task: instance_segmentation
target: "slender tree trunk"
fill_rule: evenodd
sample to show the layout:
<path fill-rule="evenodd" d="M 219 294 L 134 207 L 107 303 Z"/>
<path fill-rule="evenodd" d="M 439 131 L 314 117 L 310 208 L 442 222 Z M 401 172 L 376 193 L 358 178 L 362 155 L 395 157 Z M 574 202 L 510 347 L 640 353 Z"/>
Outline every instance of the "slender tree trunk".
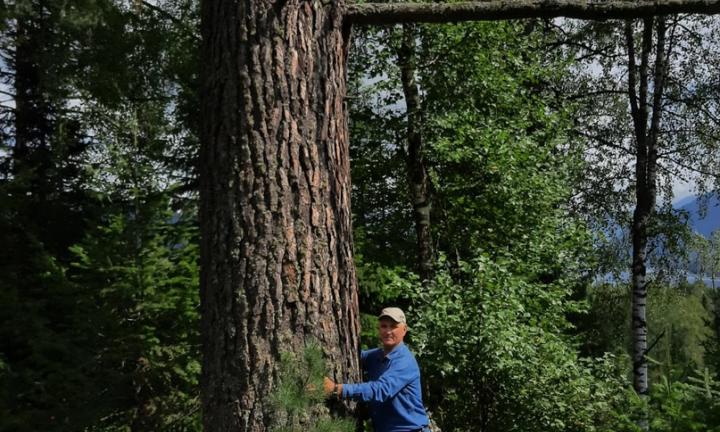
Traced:
<path fill-rule="evenodd" d="M 710 272 L 711 282 L 713 290 L 717 289 L 716 288 L 716 278 L 718 267 L 720 264 L 720 230 L 719 230 L 712 233 L 709 240 L 710 255 L 711 257 L 710 262 L 711 262 L 710 266 L 711 268 Z"/>
<path fill-rule="evenodd" d="M 664 51 L 665 25 L 663 17 L 657 20 L 657 43 L 655 49 L 656 54 L 654 68 L 652 106 L 648 96 L 649 88 L 650 56 L 653 46 L 654 19 L 646 17 L 643 21 L 643 29 L 640 66 L 636 66 L 633 25 L 630 21 L 626 25 L 626 40 L 628 51 L 628 93 L 636 140 L 636 164 L 635 168 L 636 190 L 636 204 L 633 215 L 632 230 L 632 328 L 634 389 L 643 398 L 649 394 L 648 378 L 647 343 L 648 330 L 646 315 L 647 294 L 646 264 L 648 237 L 648 228 L 655 209 L 657 192 L 658 135 L 662 111 L 661 102 L 664 85 L 665 65 Z M 648 421 L 646 412 L 644 418 L 640 418 L 639 425 L 643 430 L 648 430 Z"/>
<path fill-rule="evenodd" d="M 261 0 L 209 0 L 202 3 L 204 73 L 201 162 L 201 296 L 203 352 L 202 393 L 205 431 L 266 431 L 273 414 L 266 400 L 276 381 L 276 363 L 281 352 L 300 349 L 312 338 L 322 344 L 333 376 L 338 380 L 358 379 L 359 334 L 358 303 L 351 240 L 349 154 L 345 94 L 347 36 L 341 26 L 342 4 L 291 0 L 272 3 Z"/>
<path fill-rule="evenodd" d="M 134 396 L 136 407 L 133 419 L 130 426 L 130 432 L 147 432 L 157 430 L 158 425 L 155 423 L 153 414 L 156 408 L 153 401 L 153 393 L 150 381 L 148 376 L 151 369 L 151 366 L 147 358 L 142 357 L 138 357 L 136 361 L 136 368 L 132 375 L 132 389 L 134 392 Z"/>
<path fill-rule="evenodd" d="M 646 265 L 647 227 L 654 202 L 650 203 L 649 188 L 647 181 L 648 158 L 646 133 L 647 125 L 647 75 L 649 51 L 648 47 L 652 41 L 652 26 L 645 22 L 641 54 L 639 96 L 637 86 L 637 75 L 635 55 L 633 26 L 629 21 L 626 25 L 626 40 L 628 45 L 629 65 L 629 95 L 635 132 L 636 146 L 635 187 L 636 203 L 633 215 L 632 236 L 633 255 L 631 272 L 633 289 L 632 300 L 632 329 L 634 388 L 641 395 L 648 395 L 647 374 L 647 361 L 644 353 L 647 347 L 646 298 L 647 297 L 646 274 Z"/>
<path fill-rule="evenodd" d="M 433 261 L 433 247 L 430 216 L 431 209 L 430 182 L 425 162 L 422 132 L 422 112 L 419 88 L 415 80 L 416 66 L 416 36 L 413 25 L 406 23 L 403 27 L 402 45 L 398 53 L 407 114 L 407 140 L 406 169 L 414 218 L 417 246 L 417 267 L 422 280 L 427 281 L 432 278 Z"/>
<path fill-rule="evenodd" d="M 714 286 L 713 288 L 713 292 L 712 296 L 714 309 L 714 319 L 716 340 L 720 343 L 720 292 L 716 291 Z M 720 360 L 719 358 L 716 367 L 720 367 Z"/>

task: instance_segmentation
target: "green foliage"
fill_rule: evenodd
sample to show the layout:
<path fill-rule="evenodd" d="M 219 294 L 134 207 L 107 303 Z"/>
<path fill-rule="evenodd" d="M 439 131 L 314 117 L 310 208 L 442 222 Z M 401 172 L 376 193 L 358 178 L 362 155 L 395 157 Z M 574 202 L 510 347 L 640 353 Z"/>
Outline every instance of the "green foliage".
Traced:
<path fill-rule="evenodd" d="M 512 254 L 524 253 L 530 237 L 546 232 L 541 227 L 554 225 L 547 218 L 557 207 L 566 203 L 571 185 L 567 182 L 580 167 L 580 158 L 564 145 L 563 133 L 568 127 L 568 112 L 556 103 L 543 84 L 562 75 L 566 65 L 542 54 L 542 34 L 531 24 L 502 22 L 419 27 L 418 82 L 422 91 L 423 140 L 427 143 L 424 156 L 432 179 L 432 226 L 439 250 L 451 255 L 472 256 L 478 248 L 488 251 L 510 250 Z M 355 97 L 351 101 L 351 143 L 356 241 L 364 262 L 378 262 L 391 267 L 399 264 L 412 269 L 414 241 L 408 185 L 405 175 L 405 123 L 394 56 L 399 42 L 397 29 L 361 32 L 362 47 L 350 57 L 357 76 L 364 78 L 352 86 Z"/>
<path fill-rule="evenodd" d="M 420 288 L 417 277 L 407 270 L 414 265 L 410 208 L 406 183 L 403 174 L 404 138 L 404 113 L 398 103 L 397 72 L 391 64 L 399 37 L 393 29 L 362 35 L 370 40 L 359 55 L 358 64 L 371 75 L 377 68 L 390 76 L 356 83 L 359 98 L 352 100 L 353 197 L 360 264 L 361 307 L 374 314 L 380 305 L 397 303 L 413 306 L 410 316 L 412 342 L 417 349 L 427 391 L 425 400 L 444 430 L 592 430 L 611 429 L 613 407 L 621 404 L 622 385 L 616 359 L 579 360 L 567 316 L 582 313 L 582 304 L 569 300 L 584 288 L 583 278 L 590 268 L 590 237 L 585 227 L 568 213 L 573 178 L 582 171 L 582 158 L 565 144 L 569 113 L 547 90 L 546 83 L 564 75 L 567 65 L 552 56 L 543 56 L 543 37 L 536 23 L 479 23 L 420 27 L 418 81 L 422 89 L 424 126 L 422 130 L 428 149 L 425 155 L 433 183 L 432 227 L 439 255 L 449 256 L 438 264 L 442 270 L 428 288 Z M 374 342 L 374 324 L 365 337 Z"/>
<path fill-rule="evenodd" d="M 590 355 L 599 355 L 604 352 L 609 352 L 620 355 L 629 353 L 630 321 L 630 301 L 629 286 L 625 284 L 617 285 L 604 284 L 591 287 L 588 293 L 589 313 L 583 317 L 579 325 L 584 337 L 583 351 Z"/>
<path fill-rule="evenodd" d="M 660 377 L 652 388 L 649 400 L 645 403 L 631 389 L 627 390 L 628 405 L 616 413 L 617 422 L 615 427 L 617 432 L 641 432 L 640 428 L 635 424 L 634 420 L 639 413 L 645 411 L 649 413 L 650 422 L 649 427 L 649 432 L 715 432 L 720 431 L 720 381 L 706 370 L 702 371 L 697 371 L 682 379 L 674 379 L 667 375 Z"/>
<path fill-rule="evenodd" d="M 713 318 L 709 324 L 713 329 L 711 337 L 707 340 L 706 347 L 707 352 L 706 357 L 706 364 L 713 369 L 714 373 L 720 373 L 720 293 L 717 289 L 713 289 L 708 296 L 710 300 L 709 305 L 712 309 L 713 313 L 712 314 Z"/>
<path fill-rule="evenodd" d="M 656 360 L 650 366 L 651 374 L 656 377 L 667 375 L 671 370 L 689 372 L 705 365 L 705 348 L 713 333 L 708 324 L 712 320 L 711 302 L 705 289 L 701 284 L 674 287 L 652 284 L 649 290 L 647 312 L 649 334 L 648 338 L 649 344 L 655 344 L 648 356 Z M 591 355 L 600 355 L 604 352 L 611 352 L 619 354 L 630 352 L 630 287 L 624 284 L 616 285 L 603 284 L 593 287 L 590 292 L 590 313 L 582 327 L 586 334 L 586 348 Z"/>
<path fill-rule="evenodd" d="M 377 313 L 381 305 L 404 304 L 408 303 L 415 286 L 419 281 L 419 277 L 403 266 L 393 266 L 385 265 L 375 262 L 364 262 L 362 254 L 356 254 L 355 259 L 360 297 L 363 304 L 375 304 L 379 306 L 366 312 L 361 312 L 361 343 L 364 348 L 376 347 L 378 340 L 377 329 Z"/>
<path fill-rule="evenodd" d="M 25 0 L 1 5 L 2 19 L 0 49 L 9 62 L 1 78 L 7 90 L 27 88 L 24 118 L 31 120 L 27 152 L 16 151 L 18 110 L 2 110 L 0 156 L 0 340 L 0 356 L 5 366 L 0 374 L 0 431 L 84 430 L 101 431 L 195 431 L 200 430 L 198 388 L 199 367 L 196 196 L 187 193 L 195 152 L 195 35 L 186 33 L 197 21 L 197 1 L 174 0 L 153 2 L 159 9 L 145 8 L 145 3 L 104 0 L 75 0 L 60 2 Z M 185 22 L 181 27 L 171 18 L 175 13 Z M 18 25 L 27 33 L 18 38 Z M 18 46 L 24 54 L 13 55 Z"/>
<path fill-rule="evenodd" d="M 649 303 L 648 324 L 653 326 L 655 335 L 665 334 L 657 343 L 655 350 L 648 355 L 661 361 L 661 365 L 657 370 L 667 376 L 671 370 L 675 369 L 690 373 L 694 369 L 704 367 L 705 350 L 704 345 L 713 332 L 707 325 L 711 318 L 710 312 L 705 305 L 707 304 L 706 293 L 703 285 L 699 283 L 675 289 L 671 287 L 654 287 L 653 293 L 649 295 Z"/>
<path fill-rule="evenodd" d="M 29 431 L 56 429 L 68 415 L 84 408 L 71 395 L 84 393 L 93 385 L 83 379 L 83 367 L 91 358 L 82 338 L 74 327 L 77 318 L 74 314 L 79 292 L 66 280 L 65 267 L 71 255 L 67 248 L 82 238 L 86 219 L 98 209 L 93 196 L 85 187 L 87 179 L 84 170 L 87 147 L 79 116 L 67 105 L 73 93 L 73 70 L 78 58 L 78 37 L 92 27 L 97 9 L 83 0 L 63 2 L 45 2 L 24 0 L 0 4 L 0 54 L 3 58 L 0 78 L 4 95 L 0 107 L 0 253 L 0 356 L 6 366 L 0 376 L 0 430 Z"/>
<path fill-rule="evenodd" d="M 670 381 L 665 375 L 654 387 L 651 397 L 651 430 L 659 432 L 720 431 L 720 383 L 706 370 L 694 376 L 689 376 L 686 381 Z"/>
<path fill-rule="evenodd" d="M 69 311 L 74 311 L 77 292 L 68 285 L 63 270 L 35 238 L 16 231 L 15 235 L 4 235 L 5 246 L 19 257 L 28 257 L 23 266 L 18 266 L 13 259 L 3 260 L 0 270 L 0 353 L 5 366 L 0 374 L 0 431 L 21 431 L 52 430 L 57 424 L 57 420 L 81 408 L 75 399 L 68 396 L 85 393 L 93 384 L 84 379 L 82 368 L 86 361 L 91 360 L 87 349 L 73 328 L 75 318 Z"/>
<path fill-rule="evenodd" d="M 271 431 L 278 432 L 351 432 L 355 431 L 355 421 L 351 419 L 332 418 L 324 404 L 323 378 L 327 375 L 327 370 L 321 347 L 316 343 L 308 343 L 299 355 L 291 352 L 283 352 L 281 355 L 277 386 L 270 396 L 271 401 L 274 411 L 274 419 Z"/>
<path fill-rule="evenodd" d="M 652 284 L 650 289 L 647 312 L 649 335 L 648 340 L 652 348 L 648 355 L 652 385 L 649 401 L 644 402 L 629 388 L 626 393 L 628 407 L 615 413 L 617 431 L 639 431 L 634 421 L 644 412 L 648 413 L 651 431 L 720 431 L 717 413 L 719 384 L 708 368 L 701 373 L 694 371 L 706 365 L 710 368 L 714 367 L 716 348 L 716 333 L 707 325 L 713 322 L 713 292 L 698 283 L 693 285 L 667 286 Z M 591 324 L 586 331 L 586 345 L 591 353 L 610 351 L 626 356 L 629 351 L 630 301 L 629 287 L 623 284 L 615 285 L 606 284 L 593 287 L 590 293 L 591 312 L 588 317 Z M 631 370 L 629 363 L 625 368 L 625 373 L 629 375 Z"/>
<path fill-rule="evenodd" d="M 412 311 L 414 339 L 425 379 L 431 382 L 430 399 L 440 399 L 434 414 L 444 430 L 471 431 L 499 430 L 512 431 L 586 431 L 609 430 L 613 409 L 622 403 L 621 393 L 624 383 L 612 357 L 584 360 L 579 359 L 572 343 L 562 332 L 569 327 L 564 314 L 579 307 L 568 300 L 569 290 L 560 284 L 548 286 L 531 282 L 513 271 L 521 263 L 510 261 L 494 262 L 485 255 L 470 262 L 459 262 L 457 270 L 442 270 L 428 288 L 418 288 L 416 305 Z"/>
<path fill-rule="evenodd" d="M 433 166 L 432 176 L 436 191 L 434 216 L 440 236 L 441 246 L 449 254 L 459 252 L 462 257 L 472 256 L 478 248 L 493 253 L 497 250 L 508 251 L 515 256 L 525 253 L 529 244 L 542 245 L 537 236 L 545 235 L 549 227 L 556 226 L 555 209 L 567 202 L 571 185 L 568 180 L 579 167 L 579 158 L 564 145 L 568 114 L 547 94 L 543 84 L 563 74 L 564 64 L 543 59 L 541 35 L 533 31 L 532 24 L 508 23 L 473 23 L 454 26 L 430 26 L 423 28 L 424 56 L 436 60 L 432 67 L 421 70 L 421 78 L 427 89 L 426 105 L 428 112 L 426 134 L 433 150 L 428 156 Z"/>
<path fill-rule="evenodd" d="M 693 269 L 694 273 L 703 276 L 707 276 L 711 278 L 712 288 L 720 287 L 720 257 L 720 230 L 717 230 L 711 234 L 710 238 L 705 238 L 700 235 L 695 235 L 691 244 L 692 249 L 695 253 L 695 265 Z"/>
<path fill-rule="evenodd" d="M 153 200 L 144 199 L 141 207 L 119 205 L 117 214 L 108 214 L 107 222 L 90 231 L 85 241 L 71 248 L 76 257 L 69 272 L 71 280 L 86 293 L 80 307 L 84 307 L 90 328 L 84 328 L 96 359 L 86 372 L 96 385 L 103 383 L 109 387 L 101 396 L 95 396 L 94 410 L 104 411 L 106 421 L 94 424 L 98 431 L 116 427 L 125 422 L 150 430 L 199 430 L 199 310 L 197 229 L 192 213 L 183 215 L 175 222 L 166 197 L 161 195 Z M 103 315 L 92 313 L 99 308 Z"/>

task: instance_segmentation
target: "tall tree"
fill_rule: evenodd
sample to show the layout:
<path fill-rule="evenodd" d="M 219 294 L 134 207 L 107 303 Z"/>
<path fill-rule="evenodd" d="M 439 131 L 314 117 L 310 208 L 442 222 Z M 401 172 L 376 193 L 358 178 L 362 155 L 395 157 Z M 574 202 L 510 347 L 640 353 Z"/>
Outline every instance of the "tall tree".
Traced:
<path fill-rule="evenodd" d="M 2 80 L 13 92 L 5 92 L 14 104 L 11 123 L 6 131 L 9 135 L 7 145 L 8 161 L 4 186 L 18 198 L 19 223 L 25 225 L 30 236 L 36 236 L 52 254 L 67 256 L 66 246 L 77 238 L 82 228 L 78 215 L 82 209 L 84 197 L 80 186 L 83 176 L 80 159 L 87 148 L 87 142 L 81 131 L 78 116 L 69 109 L 73 80 L 70 64 L 77 60 L 77 50 L 72 43 L 79 32 L 91 25 L 95 9 L 88 10 L 82 17 L 71 9 L 82 5 L 82 0 L 65 5 L 37 0 L 3 7 L 4 31 L 0 47 L 5 63 Z M 59 234 L 54 228 L 58 224 L 63 224 L 65 229 Z M 57 57 L 68 59 L 61 63 Z M 77 223 L 68 224 L 67 218 Z"/>
<path fill-rule="evenodd" d="M 647 358 L 647 334 L 646 303 L 647 299 L 646 262 L 648 231 L 657 196 L 658 144 L 662 112 L 660 106 L 663 97 L 665 74 L 665 39 L 666 33 L 665 18 L 658 18 L 656 29 L 652 18 L 645 18 L 643 22 L 643 34 L 639 70 L 636 67 L 634 34 L 631 22 L 626 23 L 625 31 L 628 50 L 628 92 L 635 135 L 635 199 L 636 205 L 633 213 L 632 232 L 633 255 L 632 260 L 632 284 L 633 288 L 632 305 L 633 357 L 634 389 L 641 395 L 648 395 Z M 652 104 L 649 99 L 648 90 L 650 69 L 649 60 L 653 46 L 653 31 L 657 36 L 656 53 L 652 91 Z"/>
<path fill-rule="evenodd" d="M 3 3 L 1 51 L 4 59 L 2 75 L 10 105 L 0 157 L 6 160 L 0 174 L 0 297 L 0 357 L 8 367 L 1 377 L 0 430 L 80 430 L 130 425 L 133 430 L 161 430 L 181 426 L 199 429 L 197 382 L 199 375 L 197 338 L 197 287 L 195 198 L 177 185 L 178 178 L 187 183 L 187 162 L 196 154 L 190 98 L 183 96 L 196 93 L 192 79 L 195 64 L 192 29 L 193 1 L 155 2 L 147 9 L 139 2 L 80 0 L 62 2 L 37 0 Z M 182 25 L 167 17 L 173 12 L 184 18 Z M 188 156 L 180 162 L 173 157 L 180 151 Z"/>
<path fill-rule="evenodd" d="M 82 357 L 83 349 L 69 329 L 73 320 L 74 291 L 68 286 L 62 267 L 70 258 L 68 247 L 81 238 L 84 222 L 82 215 L 93 212 L 95 202 L 82 186 L 86 177 L 81 163 L 88 147 L 77 117 L 69 108 L 73 78 L 69 65 L 77 59 L 77 45 L 72 44 L 78 31 L 92 24 L 95 8 L 77 12 L 83 1 L 60 3 L 37 0 L 5 3 L 1 6 L 2 30 L 0 37 L 3 91 L 8 114 L 3 129 L 4 139 L 0 155 L 6 162 L 2 164 L 0 176 L 0 242 L 3 246 L 0 256 L 0 295 L 2 307 L 0 314 L 0 354 L 8 364 L 8 373 L 3 376 L 3 387 L 8 389 L 0 402 L 3 423 L 17 430 L 53 430 L 67 418 L 72 403 L 64 397 L 63 391 L 78 391 L 86 386 L 78 379 L 76 361 Z M 66 382 L 60 377 L 66 372 Z"/>
<path fill-rule="evenodd" d="M 578 135 L 590 143 L 586 154 L 589 164 L 580 196 L 586 202 L 603 203 L 597 217 L 612 224 L 601 228 L 615 232 L 618 224 L 624 225 L 630 234 L 631 258 L 628 264 L 632 278 L 632 348 L 634 388 L 644 398 L 648 393 L 648 331 L 646 309 L 649 285 L 663 275 L 659 270 L 654 277 L 648 274 L 651 258 L 671 254 L 676 230 L 666 222 L 677 220 L 671 207 L 673 183 L 680 179 L 694 179 L 700 193 L 717 190 L 720 180 L 717 139 L 720 135 L 720 124 L 717 120 L 717 95 L 712 76 L 720 46 L 705 36 L 718 30 L 718 21 L 713 18 L 672 16 L 587 26 L 575 23 L 582 28 L 591 28 L 595 39 L 584 41 L 573 36 L 564 41 L 579 48 L 579 87 L 568 89 L 568 99 L 583 101 L 580 115 L 576 119 Z M 566 23 L 564 35 L 573 34 L 574 24 Z"/>
<path fill-rule="evenodd" d="M 345 92 L 347 33 L 342 24 L 342 3 L 250 1 L 206 1 L 202 9 L 204 46 L 202 102 L 201 195 L 200 219 L 202 228 L 201 293 L 203 320 L 203 406 L 206 431 L 264 431 L 269 426 L 272 412 L 266 402 L 268 392 L 276 380 L 276 363 L 281 351 L 297 350 L 312 338 L 323 345 L 336 381 L 358 380 L 358 306 L 351 240 L 349 163 Z"/>
<path fill-rule="evenodd" d="M 284 346 L 296 350 L 311 336 L 321 340 L 338 379 L 357 378 L 358 323 L 350 219 L 347 123 L 344 101 L 348 24 L 411 21 L 441 21 L 566 15 L 601 18 L 697 10 L 709 12 L 720 9 L 720 2 L 697 1 L 587 4 L 583 2 L 557 2 L 550 7 L 544 2 L 509 4 L 505 2 L 475 3 L 471 11 L 464 4 L 448 5 L 449 12 L 433 5 L 358 5 L 346 15 L 343 1 L 326 4 L 294 1 L 272 3 L 260 0 L 206 1 L 202 4 L 203 68 L 200 181 L 201 185 L 201 287 L 203 334 L 203 401 L 205 429 L 217 431 L 233 430 L 250 431 L 263 430 L 269 423 L 270 414 L 263 398 L 275 380 L 277 355 Z"/>
<path fill-rule="evenodd" d="M 423 135 L 423 111 L 419 87 L 416 81 L 417 65 L 416 47 L 417 33 L 411 24 L 403 25 L 401 46 L 398 52 L 398 57 L 407 116 L 407 134 L 406 169 L 414 218 L 417 248 L 417 267 L 421 280 L 427 281 L 431 278 L 434 258 L 431 222 L 431 184 L 427 164 Z"/>

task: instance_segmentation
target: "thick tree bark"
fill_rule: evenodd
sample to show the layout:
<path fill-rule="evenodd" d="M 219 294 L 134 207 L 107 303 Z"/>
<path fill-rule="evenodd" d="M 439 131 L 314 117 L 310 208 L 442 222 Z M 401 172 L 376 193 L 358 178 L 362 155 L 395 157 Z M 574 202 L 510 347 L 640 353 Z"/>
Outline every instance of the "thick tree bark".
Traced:
<path fill-rule="evenodd" d="M 414 22 L 441 23 L 468 21 L 563 17 L 600 20 L 607 19 L 627 19 L 658 15 L 681 13 L 715 14 L 720 13 L 720 0 L 639 0 L 635 1 L 619 0 L 598 2 L 583 0 L 496 0 L 488 1 L 449 3 L 365 3 L 348 6 L 347 18 L 354 24 L 368 24 L 372 25 Z"/>
<path fill-rule="evenodd" d="M 407 119 L 407 144 L 406 167 L 415 226 L 417 247 L 417 265 L 421 280 L 426 281 L 432 279 L 433 261 L 433 248 L 430 215 L 431 208 L 430 193 L 430 181 L 425 162 L 422 132 L 422 112 L 419 88 L 415 80 L 416 64 L 416 35 L 411 25 L 403 25 L 402 43 L 398 53 L 401 78 L 406 105 Z"/>
<path fill-rule="evenodd" d="M 272 418 L 267 398 L 277 379 L 276 363 L 282 351 L 299 350 L 311 339 L 319 341 L 324 348 L 332 374 L 336 380 L 358 380 L 359 333 L 358 304 L 351 240 L 349 158 L 345 90 L 347 41 L 341 23 L 342 4 L 290 0 L 273 3 L 261 0 L 207 0 L 202 4 L 204 87 L 202 92 L 201 205 L 201 293 L 203 356 L 202 389 L 203 422 L 206 431 L 266 431 Z"/>

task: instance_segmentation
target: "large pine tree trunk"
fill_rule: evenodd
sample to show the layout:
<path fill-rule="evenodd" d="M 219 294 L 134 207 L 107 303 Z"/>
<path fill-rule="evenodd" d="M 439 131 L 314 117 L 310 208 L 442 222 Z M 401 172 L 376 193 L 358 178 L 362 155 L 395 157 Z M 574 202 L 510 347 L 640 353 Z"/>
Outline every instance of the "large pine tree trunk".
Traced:
<path fill-rule="evenodd" d="M 342 3 L 325 4 L 311 1 L 211 0 L 203 1 L 203 63 L 201 177 L 201 293 L 203 350 L 202 399 L 205 431 L 265 431 L 272 416 L 266 398 L 277 379 L 275 365 L 281 351 L 298 350 L 311 338 L 323 345 L 332 373 L 337 380 L 357 379 L 359 337 L 358 304 L 351 241 L 349 158 L 346 108 L 344 102 L 347 46 L 341 23 Z"/>

